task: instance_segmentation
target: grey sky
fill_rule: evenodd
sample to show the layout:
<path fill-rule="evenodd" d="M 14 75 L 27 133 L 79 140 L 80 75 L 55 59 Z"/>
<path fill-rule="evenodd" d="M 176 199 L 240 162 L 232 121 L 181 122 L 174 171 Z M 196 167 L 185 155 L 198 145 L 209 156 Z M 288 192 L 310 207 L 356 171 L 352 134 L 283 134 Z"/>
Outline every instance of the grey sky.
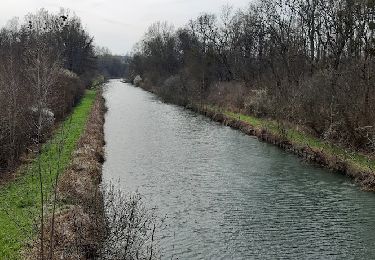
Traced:
<path fill-rule="evenodd" d="M 62 7 L 67 8 L 73 11 L 81 18 L 84 25 L 94 37 L 97 45 L 108 47 L 113 53 L 120 54 L 124 54 L 130 51 L 135 43 L 139 40 L 149 25 L 156 21 L 167 21 L 179 26 L 185 25 L 189 19 L 193 18 L 204 12 L 209 12 L 218 13 L 224 5 L 230 5 L 236 8 L 242 7 L 246 7 L 251 0 L 62 0 L 58 1 L 54 0 L 0 0 L 0 27 L 4 26 L 8 20 L 16 16 L 22 19 L 24 15 L 30 12 L 34 12 L 42 7 L 52 12 L 56 12 Z"/>

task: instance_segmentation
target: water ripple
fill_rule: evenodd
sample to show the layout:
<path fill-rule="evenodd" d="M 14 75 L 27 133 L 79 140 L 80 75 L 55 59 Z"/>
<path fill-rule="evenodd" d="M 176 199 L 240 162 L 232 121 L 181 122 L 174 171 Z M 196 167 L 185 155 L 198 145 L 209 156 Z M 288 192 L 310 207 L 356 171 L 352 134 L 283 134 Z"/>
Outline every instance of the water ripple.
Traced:
<path fill-rule="evenodd" d="M 117 81 L 110 81 L 105 95 L 109 109 L 105 125 L 107 161 L 104 166 L 104 179 L 120 180 L 125 192 L 138 190 L 145 196 L 152 207 L 157 206 L 160 216 L 166 215 L 167 228 L 159 232 L 164 259 L 217 259 L 375 259 L 375 206 L 373 194 L 362 192 L 345 178 L 325 170 L 316 168 L 273 146 L 264 143 L 176 106 L 164 104 L 151 94 Z"/>

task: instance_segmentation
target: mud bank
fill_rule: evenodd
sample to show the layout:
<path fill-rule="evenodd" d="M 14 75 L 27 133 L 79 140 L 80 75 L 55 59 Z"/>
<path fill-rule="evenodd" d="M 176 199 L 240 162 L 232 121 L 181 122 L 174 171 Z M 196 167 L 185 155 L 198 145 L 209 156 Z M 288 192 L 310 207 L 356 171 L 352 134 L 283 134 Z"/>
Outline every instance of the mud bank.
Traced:
<path fill-rule="evenodd" d="M 322 149 L 317 149 L 295 143 L 282 136 L 275 134 L 264 128 L 255 127 L 244 121 L 230 117 L 220 112 L 215 111 L 207 107 L 200 108 L 199 106 L 190 106 L 189 109 L 206 116 L 217 122 L 219 122 L 234 129 L 239 130 L 248 135 L 254 136 L 261 140 L 275 145 L 285 150 L 293 153 L 306 160 L 345 175 L 351 178 L 360 185 L 363 190 L 370 191 L 375 191 L 375 173 L 370 169 L 366 170 L 360 169 L 348 161 L 334 155 L 328 153 Z"/>
<path fill-rule="evenodd" d="M 68 168 L 60 177 L 57 187 L 57 208 L 55 216 L 52 213 L 46 217 L 45 225 L 43 235 L 43 259 L 94 259 L 99 256 L 102 243 L 105 237 L 105 229 L 103 203 L 103 198 L 100 186 L 102 178 L 102 164 L 104 161 L 104 134 L 103 130 L 105 109 L 105 102 L 99 90 L 84 131 L 73 154 L 73 158 Z M 32 247 L 31 252 L 27 252 L 25 259 L 41 259 L 41 241 L 40 236 Z"/>

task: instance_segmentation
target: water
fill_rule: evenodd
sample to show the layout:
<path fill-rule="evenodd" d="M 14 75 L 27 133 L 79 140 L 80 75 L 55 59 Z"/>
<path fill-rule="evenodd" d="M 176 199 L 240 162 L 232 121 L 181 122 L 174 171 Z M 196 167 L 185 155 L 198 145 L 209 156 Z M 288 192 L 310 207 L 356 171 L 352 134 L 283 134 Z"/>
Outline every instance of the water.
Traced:
<path fill-rule="evenodd" d="M 107 85 L 105 96 L 109 110 L 106 116 L 105 133 L 106 143 L 106 161 L 104 165 L 104 180 L 120 180 L 121 187 L 127 192 L 139 191 L 152 206 L 157 206 L 159 216 L 166 216 L 167 227 L 159 232 L 162 254 L 164 259 L 201 259 L 375 259 L 375 195 L 361 191 L 346 178 L 300 161 L 297 157 L 240 132 L 218 124 L 202 116 L 173 105 L 162 103 L 156 96 L 113 79 Z"/>

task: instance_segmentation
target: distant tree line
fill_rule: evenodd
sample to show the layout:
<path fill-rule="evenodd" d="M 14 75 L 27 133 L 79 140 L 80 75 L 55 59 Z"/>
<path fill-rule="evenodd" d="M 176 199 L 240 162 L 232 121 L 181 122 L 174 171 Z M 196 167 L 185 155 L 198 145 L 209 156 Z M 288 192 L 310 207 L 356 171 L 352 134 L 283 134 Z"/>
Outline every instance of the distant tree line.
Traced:
<path fill-rule="evenodd" d="M 315 135 L 340 144 L 364 151 L 375 151 L 375 119 L 375 0 L 262 0 L 255 4 L 250 4 L 248 8 L 236 11 L 229 7 L 225 7 L 220 15 L 203 14 L 177 30 L 165 23 L 157 23 L 152 25 L 135 49 L 130 62 L 129 74 L 131 79 L 139 75 L 143 78 L 142 86 L 156 92 L 168 101 L 184 104 L 203 102 L 227 107 L 251 114 L 293 123 L 307 127 Z"/>
<path fill-rule="evenodd" d="M 94 54 L 93 39 L 82 26 L 79 18 L 64 10 L 57 14 L 51 14 L 42 9 L 35 14 L 30 14 L 25 17 L 25 22 L 21 23 L 16 19 L 11 20 L 8 25 L 0 30 L 0 172 L 8 169 L 15 165 L 19 157 L 30 144 L 41 142 L 43 137 L 49 133 L 54 121 L 63 119 L 80 99 L 86 87 L 96 74 L 96 58 Z"/>
<path fill-rule="evenodd" d="M 127 75 L 128 63 L 128 59 L 126 56 L 112 55 L 109 49 L 105 48 L 101 47 L 103 48 L 96 48 L 97 62 L 97 68 L 100 74 L 106 78 L 122 78 L 126 76 Z"/>

